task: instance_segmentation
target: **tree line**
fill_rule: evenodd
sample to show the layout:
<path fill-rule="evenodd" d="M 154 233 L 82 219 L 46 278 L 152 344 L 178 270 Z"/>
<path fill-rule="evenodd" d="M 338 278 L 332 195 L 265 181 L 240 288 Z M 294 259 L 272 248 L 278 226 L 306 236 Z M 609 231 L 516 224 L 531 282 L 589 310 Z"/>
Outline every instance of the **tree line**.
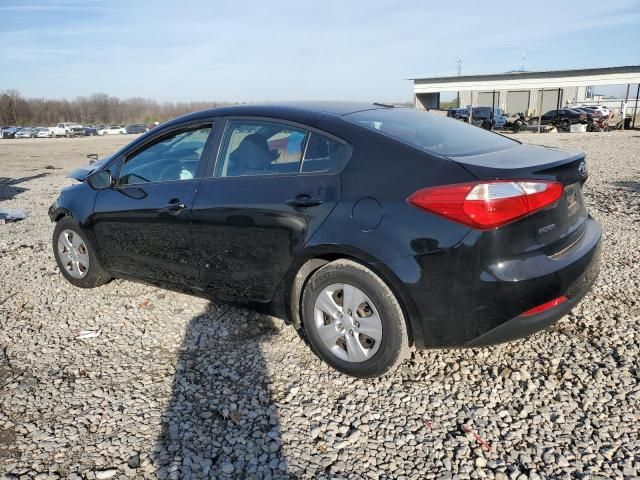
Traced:
<path fill-rule="evenodd" d="M 137 97 L 126 99 L 121 99 L 102 93 L 98 93 L 85 97 L 78 97 L 72 100 L 63 99 L 25 98 L 16 89 L 9 89 L 0 93 L 0 126 L 51 126 L 61 122 L 75 122 L 83 125 L 106 124 L 121 124 L 162 122 L 180 115 L 199 110 L 230 105 L 235 103 L 218 101 L 208 102 L 164 102 L 160 103 L 154 100 Z"/>

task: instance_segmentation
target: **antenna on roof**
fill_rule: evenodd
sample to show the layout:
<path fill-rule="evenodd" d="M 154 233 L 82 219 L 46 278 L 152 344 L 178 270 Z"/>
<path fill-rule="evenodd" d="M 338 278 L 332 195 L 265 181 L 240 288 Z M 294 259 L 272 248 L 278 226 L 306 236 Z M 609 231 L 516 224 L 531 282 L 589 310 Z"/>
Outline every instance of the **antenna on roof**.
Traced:
<path fill-rule="evenodd" d="M 461 76 L 462 66 L 462 60 L 459 58 L 457 61 L 457 75 L 460 76 Z"/>
<path fill-rule="evenodd" d="M 522 60 L 521 71 L 525 71 L 526 53 L 524 49 L 522 52 Z"/>
<path fill-rule="evenodd" d="M 388 108 L 393 108 L 396 107 L 392 104 L 385 103 L 379 102 L 374 102 L 373 105 Z"/>

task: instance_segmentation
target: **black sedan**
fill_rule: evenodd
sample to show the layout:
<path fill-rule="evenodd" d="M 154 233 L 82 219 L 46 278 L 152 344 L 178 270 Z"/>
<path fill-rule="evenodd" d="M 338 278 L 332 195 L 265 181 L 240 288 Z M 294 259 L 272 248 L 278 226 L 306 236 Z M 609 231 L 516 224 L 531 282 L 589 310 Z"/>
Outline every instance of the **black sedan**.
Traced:
<path fill-rule="evenodd" d="M 572 309 L 592 286 L 599 267 L 601 228 L 586 211 L 581 190 L 587 178 L 584 154 L 527 145 L 452 119 L 411 109 L 352 103 L 313 103 L 230 107 L 199 112 L 175 119 L 137 138 L 115 154 L 71 174 L 81 182 L 64 189 L 48 213 L 54 222 L 53 251 L 63 277 L 78 287 L 96 287 L 115 277 L 135 279 L 221 301 L 244 302 L 285 318 L 305 335 L 318 355 L 334 368 L 352 376 L 377 376 L 390 370 L 405 358 L 410 347 L 479 347 L 522 337 L 549 326 Z"/>
<path fill-rule="evenodd" d="M 574 123 L 586 122 L 587 116 L 584 112 L 568 108 L 556 110 L 551 110 L 542 115 L 540 119 L 540 125 L 547 125 L 551 124 L 556 125 L 568 130 L 570 125 Z M 535 125 L 538 119 L 537 117 L 533 117 L 532 120 Z"/>

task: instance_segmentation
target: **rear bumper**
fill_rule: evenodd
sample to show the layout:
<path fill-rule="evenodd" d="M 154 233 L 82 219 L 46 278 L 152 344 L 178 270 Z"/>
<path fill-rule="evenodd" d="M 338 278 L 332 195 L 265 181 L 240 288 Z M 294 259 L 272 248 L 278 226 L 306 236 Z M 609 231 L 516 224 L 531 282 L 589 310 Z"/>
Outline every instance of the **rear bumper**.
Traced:
<path fill-rule="evenodd" d="M 536 315 L 528 316 L 519 316 L 505 322 L 497 327 L 467 343 L 464 347 L 481 347 L 494 345 L 526 337 L 549 327 L 558 321 L 571 311 L 589 291 L 598 276 L 592 276 L 589 281 L 577 295 L 565 302 L 551 309 Z"/>
<path fill-rule="evenodd" d="M 406 257 L 386 264 L 402 283 L 401 296 L 410 321 L 415 344 L 419 348 L 470 347 L 489 345 L 524 337 L 547 327 L 569 312 L 590 289 L 598 275 L 600 263 L 601 229 L 596 221 L 590 218 L 586 222 L 583 235 L 565 253 L 551 257 L 539 251 L 508 259 L 499 248 L 497 252 L 479 249 L 472 239 L 457 248 L 433 254 Z M 566 296 L 568 301 L 542 313 L 522 318 L 522 313 L 561 296 Z"/>

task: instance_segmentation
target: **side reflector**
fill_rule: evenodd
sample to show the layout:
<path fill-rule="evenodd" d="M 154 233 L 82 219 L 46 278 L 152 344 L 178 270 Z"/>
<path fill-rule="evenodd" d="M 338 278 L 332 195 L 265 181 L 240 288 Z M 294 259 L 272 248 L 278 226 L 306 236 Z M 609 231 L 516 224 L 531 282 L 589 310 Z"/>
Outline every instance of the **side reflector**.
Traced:
<path fill-rule="evenodd" d="M 493 181 L 464 183 L 427 188 L 419 190 L 410 196 L 407 201 L 411 204 L 422 209 L 445 217 L 477 229 L 488 229 L 498 227 L 523 217 L 555 203 L 563 195 L 564 187 L 561 183 L 552 181 L 526 180 L 495 180 Z"/>
<path fill-rule="evenodd" d="M 521 314 L 520 317 L 526 316 L 530 316 L 538 314 L 555 307 L 567 301 L 567 297 L 561 295 L 560 297 L 533 308 Z"/>

